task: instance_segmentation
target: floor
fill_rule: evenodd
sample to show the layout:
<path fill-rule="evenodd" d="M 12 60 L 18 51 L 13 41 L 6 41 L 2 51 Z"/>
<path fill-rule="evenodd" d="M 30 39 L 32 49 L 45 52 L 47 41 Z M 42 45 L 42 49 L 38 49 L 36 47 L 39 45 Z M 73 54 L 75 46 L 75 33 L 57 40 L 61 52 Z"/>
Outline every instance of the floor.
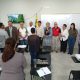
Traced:
<path fill-rule="evenodd" d="M 69 74 L 71 70 L 80 70 L 80 63 L 74 63 L 72 59 L 71 60 L 71 55 L 66 54 L 68 53 L 63 54 L 65 53 L 58 53 L 52 52 L 51 55 L 51 60 L 52 66 L 51 64 L 52 68 L 52 80 L 68 80 Z M 30 75 L 30 57 L 29 53 L 25 53 L 25 55 L 27 62 L 26 76 L 26 80 L 31 80 Z"/>

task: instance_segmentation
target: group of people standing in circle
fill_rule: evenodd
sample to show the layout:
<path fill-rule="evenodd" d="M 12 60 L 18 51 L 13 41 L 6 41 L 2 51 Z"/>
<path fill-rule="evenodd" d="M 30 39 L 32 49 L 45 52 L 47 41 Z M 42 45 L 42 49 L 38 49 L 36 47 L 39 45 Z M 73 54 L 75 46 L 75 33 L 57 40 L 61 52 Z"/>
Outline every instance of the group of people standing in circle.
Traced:
<path fill-rule="evenodd" d="M 1 63 L 2 69 L 1 77 L 0 79 L 3 80 L 24 80 L 25 77 L 24 72 L 25 67 L 26 69 L 27 63 L 25 57 L 22 53 L 20 54 L 17 52 L 16 51 L 15 46 L 16 48 L 16 44 L 18 41 L 20 45 L 28 45 L 26 48 L 28 48 L 29 45 L 29 47 L 29 49 L 31 57 L 31 66 L 34 66 L 35 62 L 36 64 L 37 55 L 40 50 L 40 47 L 43 48 L 43 46 L 50 46 L 52 47 L 52 51 L 57 53 L 61 52 L 66 53 L 64 52 L 68 51 L 68 54 L 72 55 L 73 53 L 74 48 L 76 40 L 78 43 L 78 51 L 79 49 L 78 53 L 80 54 L 80 29 L 79 32 L 76 28 L 75 23 L 71 23 L 69 31 L 66 24 L 63 24 L 61 29 L 60 27 L 59 27 L 57 22 L 54 22 L 54 26 L 52 27 L 51 27 L 49 22 L 46 23 L 45 27 L 42 26 L 42 22 L 40 21 L 38 21 L 38 27 L 34 27 L 33 24 L 33 22 L 29 22 L 29 26 L 27 27 L 25 27 L 24 22 L 20 22 L 20 25 L 18 29 L 16 28 L 18 27 L 13 26 L 12 22 L 10 21 L 8 21 L 8 26 L 6 27 L 5 28 L 3 23 L 0 23 L 0 51 L 3 53 L 1 58 L 2 60 L 2 65 Z M 68 47 L 67 49 L 67 45 L 68 43 Z"/>
<path fill-rule="evenodd" d="M 66 53 L 64 52 L 68 51 L 68 54 L 72 55 L 73 53 L 74 48 L 76 40 L 77 38 L 78 41 L 78 44 L 80 44 L 80 41 L 79 43 L 80 39 L 80 34 L 79 36 L 80 32 L 79 34 L 78 31 L 75 26 L 75 23 L 71 23 L 70 28 L 68 31 L 67 24 L 63 24 L 62 28 L 60 30 L 60 27 L 58 27 L 58 23 L 56 22 L 54 22 L 54 27 L 52 27 L 52 44 L 53 42 L 52 46 L 52 50 L 57 52 L 61 51 L 60 52 Z M 80 48 L 78 49 L 79 51 L 80 54 Z M 77 35 L 78 36 L 78 40 L 77 37 Z M 68 49 L 67 47 L 68 44 Z M 80 46 L 79 46 L 79 47 L 80 47 Z"/>
<path fill-rule="evenodd" d="M 72 56 L 76 40 L 78 40 L 79 51 L 78 51 L 80 54 L 80 30 L 78 33 L 78 30 L 76 28 L 75 23 L 71 23 L 70 28 L 68 31 L 67 24 L 63 24 L 62 27 L 62 28 L 58 26 L 58 23 L 56 22 L 54 22 L 54 26 L 52 27 L 50 26 L 50 22 L 46 22 L 46 26 L 45 24 L 46 27 L 44 27 L 42 26 L 42 22 L 40 21 L 38 21 L 38 27 L 33 26 L 33 22 L 31 22 L 33 21 L 29 22 L 29 26 L 25 27 L 24 26 L 24 22 L 20 22 L 20 25 L 18 29 L 15 27 L 13 25 L 11 21 L 8 21 L 8 26 L 6 27 L 4 28 L 6 29 L 2 28 L 2 29 L 6 31 L 8 35 L 6 36 L 10 37 L 14 37 L 17 42 L 18 39 L 21 45 L 27 45 L 28 43 L 28 39 L 27 41 L 28 35 L 29 37 L 32 33 L 31 32 L 31 28 L 35 28 L 36 32 L 35 30 L 36 35 L 38 35 L 40 40 L 40 45 L 43 46 L 50 46 L 52 47 L 52 51 L 58 52 L 60 51 L 65 53 L 67 49 L 68 51 L 68 54 L 71 54 Z M 68 50 L 67 48 L 67 43 L 68 45 Z M 78 38 L 78 39 L 75 38 L 79 37 Z"/>
<path fill-rule="evenodd" d="M 62 27 L 62 28 L 58 26 L 58 23 L 56 22 L 54 22 L 54 26 L 52 27 L 50 26 L 50 22 L 46 22 L 46 26 L 45 24 L 46 27 L 44 27 L 42 26 L 42 22 L 40 21 L 38 21 L 38 27 L 36 27 L 36 29 L 33 25 L 33 22 L 30 22 L 29 24 L 30 26 L 26 28 L 28 33 L 32 32 L 31 31 L 31 27 L 32 28 L 35 28 L 36 32 L 36 35 L 38 35 L 40 40 L 40 45 L 45 46 L 50 46 L 51 44 L 52 50 L 52 51 L 59 52 L 59 51 L 65 53 L 67 50 L 68 52 L 68 54 L 72 55 L 73 53 L 74 48 L 76 40 L 78 40 L 78 44 L 79 44 L 78 47 L 79 45 L 78 49 L 79 47 L 78 51 L 79 49 L 78 53 L 80 53 L 80 32 L 78 32 L 78 30 L 76 28 L 75 23 L 71 23 L 70 28 L 68 31 L 67 24 L 63 24 Z M 68 49 L 67 47 L 68 44 Z M 77 38 L 78 36 L 78 39 Z"/>

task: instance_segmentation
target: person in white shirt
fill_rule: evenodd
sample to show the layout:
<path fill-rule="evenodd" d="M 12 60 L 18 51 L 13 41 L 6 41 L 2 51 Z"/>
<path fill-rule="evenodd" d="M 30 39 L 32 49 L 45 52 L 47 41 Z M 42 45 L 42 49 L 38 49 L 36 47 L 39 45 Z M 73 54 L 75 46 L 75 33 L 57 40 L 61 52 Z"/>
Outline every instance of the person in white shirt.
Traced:
<path fill-rule="evenodd" d="M 67 48 L 67 42 L 69 34 L 67 29 L 67 25 L 65 24 L 63 24 L 63 27 L 61 31 L 61 37 L 60 38 L 61 42 L 61 46 L 60 51 L 65 53 Z"/>
<path fill-rule="evenodd" d="M 3 23 L 0 23 L 0 52 L 2 53 L 4 49 L 5 45 L 5 42 L 8 37 L 9 37 L 6 31 L 5 30 L 4 28 L 3 30 L 3 25 L 4 27 Z"/>
<path fill-rule="evenodd" d="M 20 22 L 19 34 L 20 44 L 21 45 L 27 45 L 27 39 L 28 35 L 27 34 L 27 30 L 24 26 L 24 22 Z"/>
<path fill-rule="evenodd" d="M 40 39 L 40 43 L 42 47 L 43 38 L 44 34 L 44 30 L 42 26 L 41 25 L 41 21 L 38 21 L 38 27 L 36 27 L 36 33 L 39 37 Z"/>
<path fill-rule="evenodd" d="M 36 28 L 33 26 L 33 22 L 31 21 L 30 20 L 29 25 L 27 28 L 28 32 L 28 36 L 32 35 L 31 30 L 31 28 Z"/>

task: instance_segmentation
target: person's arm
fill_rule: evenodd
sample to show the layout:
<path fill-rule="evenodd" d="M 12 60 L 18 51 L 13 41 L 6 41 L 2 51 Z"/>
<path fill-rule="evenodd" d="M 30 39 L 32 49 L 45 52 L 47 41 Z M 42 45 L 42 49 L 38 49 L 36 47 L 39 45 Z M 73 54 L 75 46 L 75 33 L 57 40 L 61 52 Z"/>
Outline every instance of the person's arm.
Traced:
<path fill-rule="evenodd" d="M 24 38 L 25 39 L 29 38 L 28 37 L 28 31 L 25 27 L 26 31 L 26 34 Z"/>
<path fill-rule="evenodd" d="M 52 28 L 50 28 L 50 35 L 48 36 L 52 36 Z"/>
<path fill-rule="evenodd" d="M 42 28 L 42 39 L 44 35 L 44 28 Z"/>
<path fill-rule="evenodd" d="M 26 76 L 27 73 L 27 62 L 25 57 L 22 53 L 22 67 L 24 72 L 25 78 L 27 75 Z"/>
<path fill-rule="evenodd" d="M 60 41 L 61 33 L 61 29 L 59 27 L 59 39 Z"/>
<path fill-rule="evenodd" d="M 40 40 L 38 35 L 37 41 L 38 49 L 40 49 Z"/>
<path fill-rule="evenodd" d="M 22 65 L 24 70 L 27 66 L 27 62 L 26 59 L 24 55 L 22 55 Z"/>
<path fill-rule="evenodd" d="M 9 38 L 8 34 L 5 30 L 5 37 L 6 39 Z"/>
<path fill-rule="evenodd" d="M 78 37 L 78 44 L 80 44 L 80 32 L 79 30 Z"/>

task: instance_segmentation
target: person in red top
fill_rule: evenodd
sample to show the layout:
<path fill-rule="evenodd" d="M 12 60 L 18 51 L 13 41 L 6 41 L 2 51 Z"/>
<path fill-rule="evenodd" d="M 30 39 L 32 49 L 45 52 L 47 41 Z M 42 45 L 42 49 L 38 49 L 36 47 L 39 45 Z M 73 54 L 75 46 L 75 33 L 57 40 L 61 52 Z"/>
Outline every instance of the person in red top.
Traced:
<path fill-rule="evenodd" d="M 52 28 L 52 32 L 53 40 L 52 38 L 53 47 L 52 45 L 53 51 L 54 51 L 58 52 L 60 48 L 60 36 L 61 30 L 58 26 L 57 22 L 54 22 L 54 27 Z"/>

